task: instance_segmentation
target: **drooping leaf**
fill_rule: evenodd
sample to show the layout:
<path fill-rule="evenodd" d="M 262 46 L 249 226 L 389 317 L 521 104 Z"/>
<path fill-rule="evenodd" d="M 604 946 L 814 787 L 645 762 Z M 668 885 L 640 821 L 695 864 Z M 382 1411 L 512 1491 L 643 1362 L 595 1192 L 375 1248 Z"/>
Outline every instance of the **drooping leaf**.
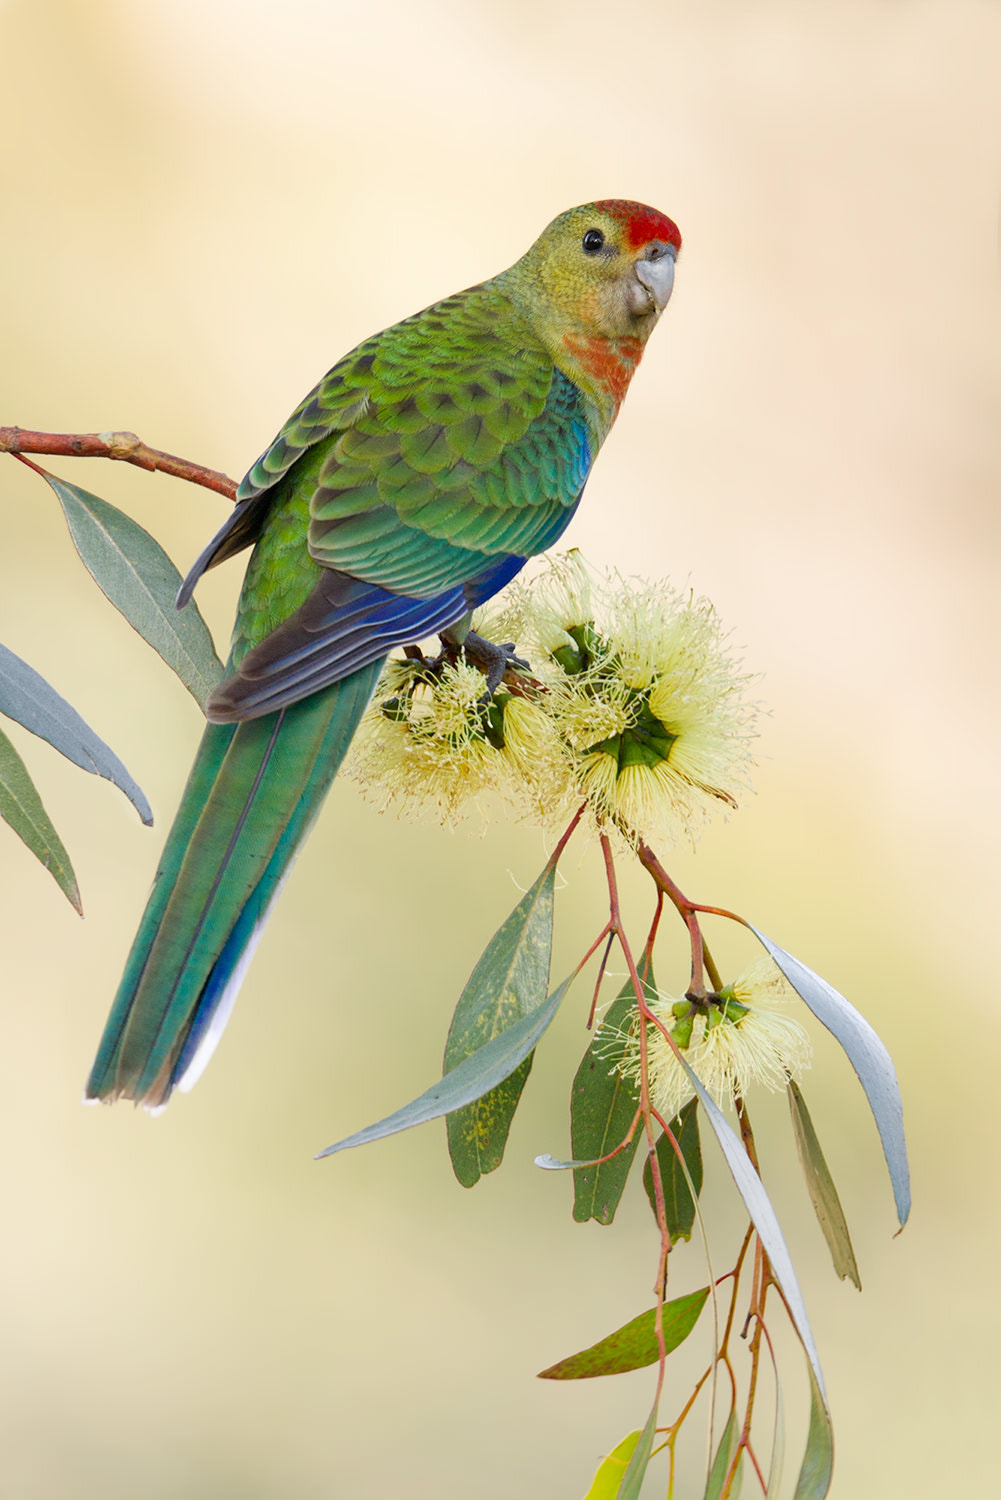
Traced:
<path fill-rule="evenodd" d="M 772 1449 L 766 1485 L 766 1497 L 777 1497 L 781 1486 L 785 1454 L 785 1426 L 784 1403 L 782 1388 L 773 1352 L 772 1361 L 775 1378 L 775 1405 Z"/>
<path fill-rule="evenodd" d="M 894 1193 L 899 1223 L 903 1226 L 909 1214 L 911 1201 L 908 1163 L 900 1092 L 893 1063 L 885 1046 L 864 1017 L 838 992 L 822 978 L 758 930 L 748 924 L 792 986 L 811 1010 L 842 1046 L 861 1083 L 876 1122 Z"/>
<path fill-rule="evenodd" d="M 0 816 L 7 822 L 50 873 L 77 912 L 82 916 L 82 905 L 78 886 L 68 855 L 47 814 L 22 760 L 6 735 L 0 730 Z"/>
<path fill-rule="evenodd" d="M 691 1080 L 764 1249 L 770 1260 L 774 1276 L 785 1296 L 791 1318 L 817 1380 L 819 1390 L 824 1393 L 823 1377 L 815 1343 L 790 1255 L 768 1195 L 742 1143 L 683 1056 L 680 1060 Z"/>
<path fill-rule="evenodd" d="M 410 1103 L 374 1124 L 316 1153 L 318 1159 L 400 1132 L 439 1117 L 473 1102 L 508 1077 L 534 1048 L 552 1021 L 573 979 L 572 974 L 551 995 L 544 1006 L 516 1021 L 504 1032 L 496 1036 Z"/>
<path fill-rule="evenodd" d="M 732 1408 L 719 1442 L 704 1493 L 704 1500 L 720 1500 L 725 1482 L 737 1449 L 740 1433 L 736 1410 Z M 737 1500 L 742 1478 L 742 1456 L 727 1494 L 727 1500 Z"/>
<path fill-rule="evenodd" d="M 153 818 L 147 799 L 119 759 L 88 725 L 72 706 L 37 672 L 5 646 L 0 645 L 0 711 L 49 743 L 78 767 L 111 781 L 121 789 L 132 802 L 144 823 L 151 826 Z"/>
<path fill-rule="evenodd" d="M 548 993 L 553 931 L 553 912 L 556 866 L 549 864 L 491 940 L 464 989 L 454 1012 L 445 1048 L 444 1069 L 446 1073 L 509 1027 L 513 1020 L 527 1016 L 544 1003 Z M 449 1151 L 455 1175 L 463 1186 L 470 1187 L 501 1163 L 511 1123 L 533 1061 L 530 1053 L 511 1075 L 481 1098 L 446 1117 Z"/>
<path fill-rule="evenodd" d="M 573 1159 L 589 1163 L 574 1170 L 573 1220 L 584 1223 L 590 1219 L 607 1226 L 614 1218 L 643 1131 L 638 1127 L 629 1145 L 606 1161 L 597 1162 L 624 1139 L 639 1106 L 639 1091 L 635 1084 L 615 1070 L 608 1046 L 617 1047 L 617 1034 L 627 1029 L 637 1014 L 635 989 L 630 978 L 601 1020 L 576 1072 L 571 1091 L 571 1138 Z M 656 999 L 652 969 L 649 965 L 643 981 L 646 999 Z"/>
<path fill-rule="evenodd" d="M 811 1402 L 807 1444 L 794 1495 L 792 1500 L 824 1500 L 830 1488 L 833 1468 L 833 1436 L 830 1419 L 825 1400 L 811 1368 L 808 1372 L 811 1384 Z"/>
<path fill-rule="evenodd" d="M 658 1405 L 656 1400 L 630 1459 L 614 1500 L 639 1500 L 644 1480 L 651 1455 L 656 1432 Z"/>
<path fill-rule="evenodd" d="M 640 1315 L 588 1348 L 558 1362 L 540 1373 L 539 1378 L 559 1380 L 584 1379 L 627 1372 L 656 1363 L 660 1358 L 656 1330 L 656 1307 Z M 662 1320 L 665 1353 L 670 1354 L 687 1338 L 694 1328 L 709 1293 L 707 1287 L 664 1304 Z"/>
<path fill-rule="evenodd" d="M 639 1429 L 625 1436 L 601 1462 L 584 1500 L 615 1500 L 629 1462 L 643 1434 Z"/>
<path fill-rule="evenodd" d="M 118 509 L 77 486 L 48 474 L 44 475 L 60 501 L 73 540 L 82 561 L 108 599 L 175 672 L 202 707 L 224 673 L 206 625 L 193 602 L 180 611 L 174 606 L 182 578 L 165 552 L 143 528 Z"/>
<path fill-rule="evenodd" d="M 695 1202 L 674 1148 L 666 1134 L 662 1134 L 657 1143 L 656 1153 L 660 1171 L 668 1229 L 673 1243 L 681 1239 L 690 1240 L 695 1220 Z M 696 1098 L 691 1098 L 670 1126 L 681 1151 L 697 1197 L 702 1187 L 703 1169 Z M 652 1170 L 648 1154 L 644 1164 L 643 1181 L 655 1218 L 657 1211 Z"/>
<path fill-rule="evenodd" d="M 795 1082 L 790 1080 L 787 1091 L 797 1150 L 815 1212 L 831 1254 L 836 1274 L 842 1279 L 849 1278 L 860 1291 L 860 1278 L 848 1228 L 837 1191 L 824 1156 L 802 1093 Z"/>

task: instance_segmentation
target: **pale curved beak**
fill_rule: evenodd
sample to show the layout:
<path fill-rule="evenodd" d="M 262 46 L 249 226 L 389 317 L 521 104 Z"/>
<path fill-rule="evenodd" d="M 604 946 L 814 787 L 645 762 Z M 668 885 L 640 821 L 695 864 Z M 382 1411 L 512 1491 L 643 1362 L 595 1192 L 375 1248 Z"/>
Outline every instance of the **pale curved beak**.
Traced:
<path fill-rule="evenodd" d="M 663 311 L 669 300 L 673 289 L 676 258 L 676 248 L 672 245 L 656 241 L 646 247 L 644 254 L 635 264 L 635 274 L 638 281 L 645 290 L 658 313 Z"/>

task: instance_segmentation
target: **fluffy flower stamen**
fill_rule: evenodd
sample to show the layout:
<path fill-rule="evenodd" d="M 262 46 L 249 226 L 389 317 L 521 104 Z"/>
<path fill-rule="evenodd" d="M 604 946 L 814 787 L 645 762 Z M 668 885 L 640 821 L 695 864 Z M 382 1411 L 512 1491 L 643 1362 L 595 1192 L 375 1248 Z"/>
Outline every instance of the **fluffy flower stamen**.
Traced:
<path fill-rule="evenodd" d="M 576 551 L 550 560 L 545 573 L 508 591 L 504 613 L 476 620 L 477 631 L 492 639 L 513 640 L 532 663 L 532 675 L 511 689 L 504 685 L 484 708 L 485 678 L 463 659 L 429 673 L 425 662 L 391 662 L 358 738 L 350 769 L 383 803 L 432 804 L 447 819 L 483 790 L 494 789 L 554 829 L 570 807 L 588 800 L 592 825 L 630 841 L 663 844 L 683 834 L 693 841 L 713 807 L 734 807 L 748 783 L 753 712 L 743 697 L 746 679 L 727 652 L 717 616 L 707 602 L 679 596 L 666 585 L 592 575 Z"/>
<path fill-rule="evenodd" d="M 783 1008 L 794 993 L 771 960 L 765 960 L 749 969 L 703 1008 L 685 1000 L 657 999 L 649 1007 L 656 1020 L 667 1030 L 708 1092 L 721 1106 L 747 1094 L 756 1085 L 772 1091 L 784 1089 L 790 1079 L 797 1080 L 810 1065 L 812 1051 L 808 1036 L 800 1022 Z M 659 1026 L 647 1024 L 646 1051 L 651 1101 L 664 1119 L 671 1120 L 694 1094 L 692 1083 Z M 638 1011 L 629 1027 L 609 1033 L 603 1052 L 616 1071 L 637 1083 L 641 1067 L 639 1027 L 641 1023 Z"/>

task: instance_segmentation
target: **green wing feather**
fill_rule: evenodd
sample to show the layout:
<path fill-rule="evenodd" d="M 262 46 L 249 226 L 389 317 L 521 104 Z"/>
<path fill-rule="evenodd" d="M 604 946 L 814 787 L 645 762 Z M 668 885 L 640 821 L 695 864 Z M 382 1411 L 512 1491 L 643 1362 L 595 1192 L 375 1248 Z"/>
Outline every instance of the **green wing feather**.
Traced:
<path fill-rule="evenodd" d="M 547 548 L 568 523 L 602 434 L 594 405 L 554 365 L 552 357 L 504 292 L 500 278 L 443 300 L 366 341 L 334 367 L 300 405 L 242 483 L 238 498 L 270 508 L 258 572 L 274 582 L 291 565 L 298 583 L 309 571 L 302 549 L 294 561 L 271 556 L 271 515 L 287 510 L 290 496 L 310 498 L 306 549 L 313 562 L 414 598 L 427 598 L 476 576 L 505 554 L 527 557 Z M 249 598 L 242 605 L 237 653 L 262 640 L 277 624 L 274 607 L 263 610 Z"/>

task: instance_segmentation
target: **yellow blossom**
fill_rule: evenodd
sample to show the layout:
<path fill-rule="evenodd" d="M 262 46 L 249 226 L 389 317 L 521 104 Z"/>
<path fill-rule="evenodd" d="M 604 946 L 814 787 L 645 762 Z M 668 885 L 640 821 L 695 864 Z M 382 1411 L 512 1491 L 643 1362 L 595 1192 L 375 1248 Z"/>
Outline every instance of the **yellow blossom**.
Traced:
<path fill-rule="evenodd" d="M 544 656 L 574 643 L 569 630 L 586 625 L 594 615 L 592 576 L 578 549 L 573 549 L 565 554 L 549 554 L 543 571 L 509 589 L 503 597 L 503 609 L 495 628 L 516 640 L 524 653 L 540 650 Z M 490 633 L 488 626 L 477 621 L 477 629 L 486 634 Z"/>
<path fill-rule="evenodd" d="M 676 594 L 668 585 L 592 575 L 577 552 L 549 559 L 542 573 L 509 589 L 502 610 L 476 616 L 475 630 L 493 641 L 513 641 L 532 669 L 513 689 L 505 683 L 486 704 L 484 675 L 463 659 L 430 672 L 426 662 L 409 660 L 388 663 L 348 767 L 380 804 L 396 803 L 409 812 L 429 803 L 447 820 L 481 791 L 493 789 L 553 830 L 586 799 L 593 826 L 618 832 L 631 842 L 670 842 L 679 832 L 693 839 L 712 807 L 733 806 L 747 782 L 753 715 L 743 696 L 744 678 L 725 650 L 720 624 L 710 604 Z"/>
<path fill-rule="evenodd" d="M 545 688 L 537 701 L 555 724 L 568 761 L 567 776 L 591 805 L 599 823 L 616 828 L 631 841 L 670 842 L 680 831 L 693 839 L 714 806 L 733 807 L 748 784 L 753 713 L 743 694 L 747 679 L 727 651 L 718 618 L 708 602 L 680 596 L 668 586 L 610 576 L 603 580 L 591 577 L 578 552 L 551 561 L 545 574 L 511 589 L 509 609 L 495 627 L 514 636 Z"/>
<path fill-rule="evenodd" d="M 428 806 L 436 808 L 443 820 L 455 815 L 469 798 L 506 780 L 509 766 L 491 740 L 489 721 L 480 703 L 486 688 L 484 674 L 464 661 L 444 666 L 435 678 L 428 675 L 419 663 L 393 661 L 387 665 L 375 697 L 356 735 L 347 770 L 382 807 L 393 803 L 410 815 Z"/>
<path fill-rule="evenodd" d="M 561 743 L 552 720 L 535 698 L 503 693 L 501 700 L 502 717 L 500 726 L 503 742 L 500 753 L 510 773 L 510 779 L 505 785 L 506 795 L 523 805 L 542 822 L 558 821 L 573 810 L 571 806 L 575 791 Z"/>
<path fill-rule="evenodd" d="M 683 1000 L 657 999 L 648 1006 L 656 1019 L 667 1029 L 709 1094 L 721 1105 L 746 1095 L 755 1084 L 773 1091 L 785 1088 L 789 1078 L 797 1080 L 810 1065 L 812 1051 L 806 1031 L 783 1007 L 795 994 L 770 958 L 753 965 L 705 1007 L 693 1006 Z M 695 1093 L 688 1075 L 658 1025 L 647 1025 L 647 1066 L 651 1101 L 664 1120 L 671 1120 Z M 638 1011 L 632 1027 L 609 1036 L 605 1051 L 617 1071 L 637 1082 L 641 1070 Z"/>

